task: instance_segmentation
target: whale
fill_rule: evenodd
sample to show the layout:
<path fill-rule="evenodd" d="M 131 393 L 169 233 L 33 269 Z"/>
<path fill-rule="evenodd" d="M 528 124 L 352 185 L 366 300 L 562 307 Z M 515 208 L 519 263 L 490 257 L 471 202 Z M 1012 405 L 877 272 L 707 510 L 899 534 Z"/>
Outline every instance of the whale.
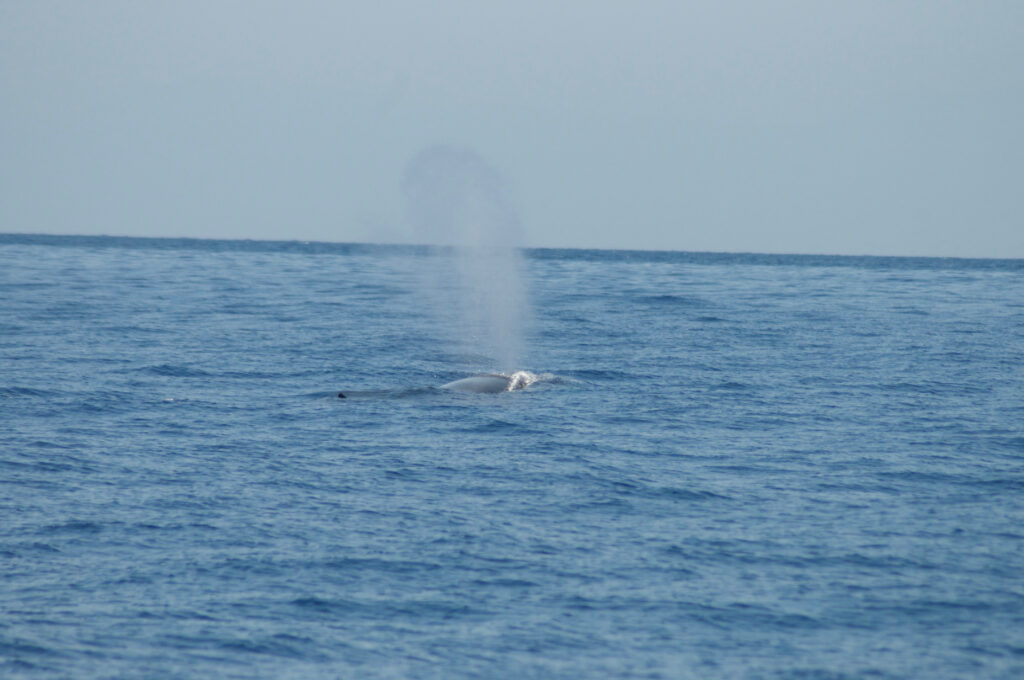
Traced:
<path fill-rule="evenodd" d="M 497 393 L 511 390 L 515 388 L 512 378 L 497 374 L 482 374 L 472 376 L 451 382 L 441 386 L 441 389 L 446 389 L 482 393 Z"/>
<path fill-rule="evenodd" d="M 441 385 L 439 389 L 479 393 L 497 393 L 524 389 L 536 381 L 538 377 L 526 371 L 520 371 L 507 376 L 500 374 L 478 374 Z M 384 396 L 417 393 L 438 388 L 414 388 L 407 390 L 369 390 L 341 392 L 337 392 L 337 398 L 345 399 L 349 397 Z"/>

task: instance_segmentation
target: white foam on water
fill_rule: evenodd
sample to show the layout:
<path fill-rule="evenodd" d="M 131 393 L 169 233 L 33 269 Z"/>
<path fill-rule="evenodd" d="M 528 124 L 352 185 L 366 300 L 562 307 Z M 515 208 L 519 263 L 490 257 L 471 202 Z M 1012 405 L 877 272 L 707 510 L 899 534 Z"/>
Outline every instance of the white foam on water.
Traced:
<path fill-rule="evenodd" d="M 508 390 L 511 391 L 528 387 L 541 379 L 541 376 L 525 371 L 517 371 L 505 377 L 509 377 L 509 385 Z"/>

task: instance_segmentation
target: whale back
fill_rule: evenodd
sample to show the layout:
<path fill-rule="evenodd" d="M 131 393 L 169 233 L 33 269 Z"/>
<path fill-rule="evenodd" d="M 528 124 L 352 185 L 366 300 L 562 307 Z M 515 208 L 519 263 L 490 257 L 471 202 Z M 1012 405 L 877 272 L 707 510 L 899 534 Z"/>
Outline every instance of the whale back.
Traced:
<path fill-rule="evenodd" d="M 479 375 L 457 380 L 441 386 L 442 389 L 449 389 L 482 393 L 494 393 L 508 391 L 510 388 L 510 379 L 504 376 L 492 374 L 486 375 Z"/>

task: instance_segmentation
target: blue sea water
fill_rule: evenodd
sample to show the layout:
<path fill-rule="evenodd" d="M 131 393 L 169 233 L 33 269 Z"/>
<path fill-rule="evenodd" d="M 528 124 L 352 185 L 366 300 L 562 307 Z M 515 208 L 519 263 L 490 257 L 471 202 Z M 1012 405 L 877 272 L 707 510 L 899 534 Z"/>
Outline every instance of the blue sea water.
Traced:
<path fill-rule="evenodd" d="M 539 378 L 526 389 L 497 394 L 459 394 L 437 386 L 495 366 L 453 339 L 449 319 L 419 293 L 425 263 L 447 255 L 419 248 L 330 244 L 0 235 L 0 677 L 161 678 L 1015 678 L 1024 677 L 1024 261 L 526 250 L 523 272 L 531 306 L 522 367 Z"/>

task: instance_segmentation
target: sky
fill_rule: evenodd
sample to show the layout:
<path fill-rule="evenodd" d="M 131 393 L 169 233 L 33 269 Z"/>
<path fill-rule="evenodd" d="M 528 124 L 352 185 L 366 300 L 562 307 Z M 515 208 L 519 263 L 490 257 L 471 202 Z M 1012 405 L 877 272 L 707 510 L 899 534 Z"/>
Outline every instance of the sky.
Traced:
<path fill-rule="evenodd" d="M 994 257 L 1024 257 L 1024 2 L 1013 1 L 661 2 L 301 2 L 112 2 L 0 1 L 0 232 L 406 243 L 421 241 L 402 183 L 416 159 L 439 149 L 469 158 L 499 180 L 527 246 L 707 251 Z"/>

